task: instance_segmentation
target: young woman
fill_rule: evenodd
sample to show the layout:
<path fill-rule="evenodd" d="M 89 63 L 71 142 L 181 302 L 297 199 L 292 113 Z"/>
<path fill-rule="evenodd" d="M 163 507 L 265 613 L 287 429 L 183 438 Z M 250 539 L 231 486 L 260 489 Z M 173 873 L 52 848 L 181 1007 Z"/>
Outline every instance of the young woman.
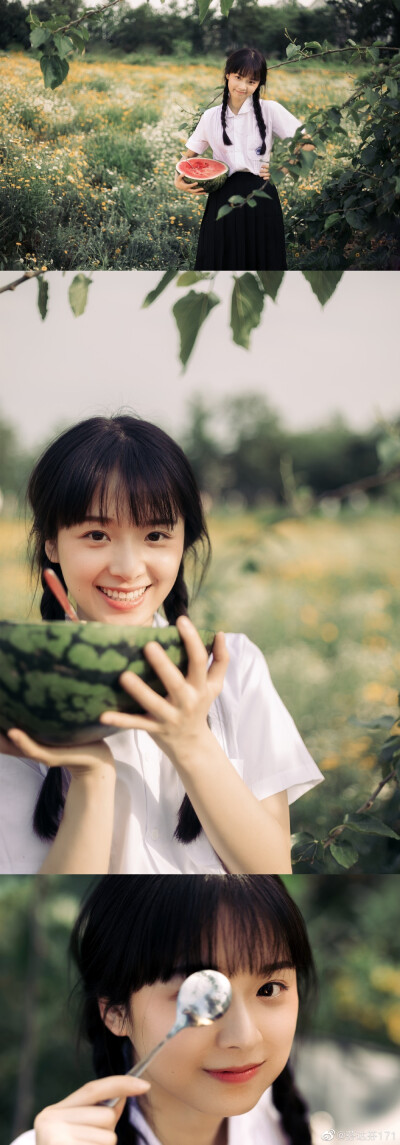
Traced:
<path fill-rule="evenodd" d="M 282 213 L 277 190 L 268 180 L 268 166 L 274 138 L 293 137 L 301 122 L 277 102 L 259 98 L 266 81 L 267 68 L 265 58 L 256 50 L 244 48 L 233 52 L 226 61 L 224 72 L 224 88 L 222 105 L 207 109 L 187 142 L 186 158 L 201 154 L 210 146 L 214 159 L 227 163 L 230 175 L 220 189 L 209 194 L 200 230 L 195 270 L 279 270 L 287 268 Z M 247 196 L 252 190 L 261 188 L 266 180 L 264 190 L 269 198 L 255 197 L 256 206 L 236 208 L 217 221 L 218 212 L 233 195 Z M 204 194 L 198 183 L 189 185 L 176 172 L 175 185 L 178 189 L 194 194 Z"/>
<path fill-rule="evenodd" d="M 209 540 L 194 475 L 182 450 L 162 430 L 138 417 L 90 418 L 62 434 L 42 455 L 30 478 L 28 493 L 33 519 L 31 538 L 33 565 L 41 575 L 45 567 L 53 567 L 74 599 L 80 620 L 122 625 L 157 626 L 176 623 L 189 655 L 186 679 L 156 641 L 146 645 L 146 656 L 165 686 L 168 698 L 162 698 L 133 673 L 122 674 L 121 684 L 144 708 L 146 716 L 104 713 L 104 722 L 120 730 L 106 740 L 88 746 L 49 748 L 33 742 L 21 729 L 11 729 L 1 739 L 0 872 L 122 873 L 279 872 L 290 871 L 289 803 L 322 779 L 273 686 L 262 653 L 244 635 L 216 633 L 211 663 L 198 633 L 187 614 L 186 559 L 202 547 L 204 565 L 209 557 Z M 45 585 L 40 610 L 45 620 L 63 619 L 63 611 Z"/>
<path fill-rule="evenodd" d="M 35 1129 L 19 1137 L 17 1145 L 116 1145 L 216 1145 L 312 1145 L 305 1103 L 296 1090 L 288 1061 L 296 1028 L 299 1000 L 303 1006 L 315 979 L 312 956 L 302 916 L 278 876 L 188 876 L 106 877 L 99 882 L 82 908 L 72 934 L 72 950 L 78 966 L 82 993 L 82 1027 L 92 1046 L 94 1067 L 98 1079 L 36 1116 Z M 232 1000 L 228 1011 L 210 1026 L 181 1031 L 158 1055 L 144 1073 L 150 1088 L 124 1074 L 162 1039 L 174 1023 L 178 989 L 188 973 L 205 968 L 218 969 L 231 980 Z M 121 1097 L 114 1109 L 98 1104 L 110 1098 Z"/>

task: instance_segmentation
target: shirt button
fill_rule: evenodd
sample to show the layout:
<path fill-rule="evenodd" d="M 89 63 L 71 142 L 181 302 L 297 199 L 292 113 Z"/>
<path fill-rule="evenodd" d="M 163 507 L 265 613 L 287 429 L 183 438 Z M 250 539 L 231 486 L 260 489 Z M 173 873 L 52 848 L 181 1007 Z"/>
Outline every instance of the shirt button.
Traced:
<path fill-rule="evenodd" d="M 158 840 L 159 834 L 159 833 L 158 829 L 153 829 L 151 832 L 151 837 L 154 841 Z"/>

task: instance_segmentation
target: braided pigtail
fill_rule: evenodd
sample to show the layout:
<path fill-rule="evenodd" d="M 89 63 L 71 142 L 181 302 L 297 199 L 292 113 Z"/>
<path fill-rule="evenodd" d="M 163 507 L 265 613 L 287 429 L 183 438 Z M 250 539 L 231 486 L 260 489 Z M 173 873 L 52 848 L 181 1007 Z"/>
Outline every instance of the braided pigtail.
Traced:
<path fill-rule="evenodd" d="M 289 1139 L 291 1145 L 311 1145 L 312 1141 L 307 1108 L 306 1104 L 295 1085 L 291 1067 L 288 1062 L 283 1071 L 273 1083 L 272 1090 L 273 1101 L 280 1114 L 283 1128 Z"/>
<path fill-rule="evenodd" d="M 221 110 L 221 121 L 223 132 L 223 141 L 225 145 L 231 145 L 231 141 L 227 133 L 226 126 L 226 114 L 228 103 L 229 94 L 228 81 L 225 77 L 225 84 L 224 88 L 222 105 Z"/>
<path fill-rule="evenodd" d="M 184 577 L 184 569 L 182 560 L 173 588 L 164 602 L 164 609 L 167 620 L 171 624 L 175 624 L 179 615 L 188 615 L 188 592 Z M 187 844 L 195 840 L 200 834 L 202 829 L 201 824 L 186 793 L 178 813 L 178 820 L 176 829 L 174 833 L 175 837 L 179 842 Z"/>
<path fill-rule="evenodd" d="M 33 816 L 33 828 L 35 832 L 42 840 L 47 841 L 53 840 L 57 833 L 64 808 L 66 795 L 68 788 L 68 774 L 64 768 L 55 767 L 49 769 L 41 789 L 35 808 Z M 43 574 L 44 568 L 53 568 L 67 592 L 67 588 L 59 564 L 50 562 L 43 550 L 41 581 L 43 591 L 40 606 L 41 617 L 45 620 L 65 620 L 64 612 L 61 606 L 44 580 Z"/>
<path fill-rule="evenodd" d="M 266 133 L 266 127 L 262 113 L 259 95 L 260 87 L 253 93 L 253 107 L 257 122 L 261 138 L 261 144 L 257 149 L 257 154 L 264 155 L 266 151 L 266 145 L 265 141 Z"/>

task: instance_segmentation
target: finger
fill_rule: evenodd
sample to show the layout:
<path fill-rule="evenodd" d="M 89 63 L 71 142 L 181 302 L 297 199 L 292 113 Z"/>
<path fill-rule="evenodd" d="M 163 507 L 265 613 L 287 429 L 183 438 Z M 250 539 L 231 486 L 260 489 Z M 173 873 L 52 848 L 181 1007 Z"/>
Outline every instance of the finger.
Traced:
<path fill-rule="evenodd" d="M 157 722 L 149 716 L 132 716 L 127 713 L 123 713 L 111 711 L 102 713 L 100 717 L 100 722 L 106 725 L 115 727 L 124 730 L 143 730 L 151 734 L 159 733 L 161 729 L 160 725 L 160 721 Z"/>
<path fill-rule="evenodd" d="M 167 714 L 166 706 L 167 701 L 133 672 L 127 670 L 120 675 L 119 681 L 126 692 L 140 704 L 144 711 L 154 718 L 164 719 Z M 144 649 L 147 659 L 147 649 L 153 646 L 161 652 L 161 659 L 165 657 L 169 665 L 170 662 L 166 653 L 157 643 L 150 642 Z M 155 665 L 155 657 L 151 658 L 150 652 L 149 660 L 157 674 L 163 682 L 163 679 L 159 671 L 159 665 Z"/>
<path fill-rule="evenodd" d="M 0 753 L 5 754 L 16 757 L 20 757 L 21 753 L 13 743 L 9 736 L 7 735 L 0 734 Z"/>
<path fill-rule="evenodd" d="M 149 1083 L 141 1078 L 134 1078 L 128 1075 L 117 1075 L 90 1081 L 59 1103 L 58 1107 L 71 1107 L 88 1104 L 94 1106 L 104 1100 L 117 1097 L 125 1098 L 142 1094 L 149 1089 Z"/>
<path fill-rule="evenodd" d="M 214 698 L 221 693 L 230 657 L 226 645 L 225 636 L 223 632 L 218 632 L 215 637 L 213 647 L 213 659 L 210 667 L 208 671 L 208 682 L 211 687 Z"/>
<path fill-rule="evenodd" d="M 43 745 L 40 745 L 20 729 L 13 728 L 8 730 L 8 736 L 20 754 L 39 762 L 46 762 L 44 758 L 46 751 Z"/>
<path fill-rule="evenodd" d="M 207 667 L 209 659 L 209 655 L 201 638 L 195 626 L 187 616 L 182 616 L 177 619 L 176 625 L 183 641 L 188 655 L 188 669 L 186 679 L 194 688 L 199 689 L 203 687 L 207 676 Z"/>

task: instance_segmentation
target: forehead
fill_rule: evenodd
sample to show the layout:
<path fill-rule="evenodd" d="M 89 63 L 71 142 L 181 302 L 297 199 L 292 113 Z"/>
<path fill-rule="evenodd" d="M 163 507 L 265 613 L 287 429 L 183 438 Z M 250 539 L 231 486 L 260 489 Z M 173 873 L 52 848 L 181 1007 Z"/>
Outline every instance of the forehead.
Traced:
<path fill-rule="evenodd" d="M 102 520 L 116 520 L 120 525 L 128 522 L 134 526 L 144 527 L 145 525 L 166 523 L 176 525 L 183 520 L 177 509 L 170 504 L 163 509 L 162 505 L 157 503 L 146 488 L 130 488 L 124 477 L 117 472 L 112 472 L 103 482 L 98 484 L 88 505 L 85 517 L 95 516 Z"/>

